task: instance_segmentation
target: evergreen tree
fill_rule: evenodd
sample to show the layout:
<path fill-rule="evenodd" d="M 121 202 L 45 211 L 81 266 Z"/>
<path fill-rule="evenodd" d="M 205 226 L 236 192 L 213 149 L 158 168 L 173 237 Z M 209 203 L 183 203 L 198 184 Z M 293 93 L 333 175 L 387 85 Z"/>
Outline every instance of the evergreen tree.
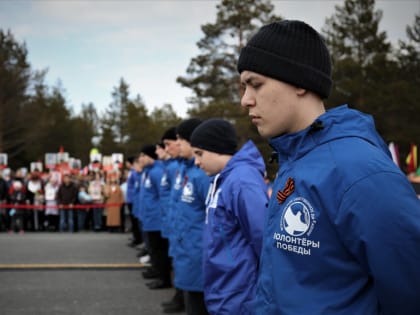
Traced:
<path fill-rule="evenodd" d="M 80 115 L 82 119 L 86 121 L 91 127 L 94 134 L 96 137 L 99 133 L 100 123 L 100 121 L 96 108 L 93 103 L 89 102 L 91 103 L 86 104 L 82 104 L 82 110 Z"/>
<path fill-rule="evenodd" d="M 330 50 L 334 66 L 333 71 L 334 84 L 332 93 L 329 104 L 334 104 L 346 102 L 350 103 L 353 107 L 370 112 L 374 111 L 372 102 L 366 102 L 370 90 L 380 88 L 379 82 L 374 80 L 376 67 L 387 67 L 386 59 L 390 51 L 391 46 L 386 39 L 386 32 L 379 32 L 379 24 L 382 17 L 382 11 L 375 9 L 375 0 L 346 0 L 342 6 L 335 6 L 336 13 L 331 17 L 326 20 L 326 25 L 323 30 Z"/>
<path fill-rule="evenodd" d="M 201 53 L 197 56 L 191 59 L 186 76 L 181 76 L 176 79 L 182 86 L 192 89 L 193 95 L 188 101 L 193 105 L 188 112 L 190 116 L 205 119 L 213 117 L 225 118 L 232 122 L 238 131 L 241 143 L 252 138 L 264 156 L 268 160 L 271 154 L 271 150 L 266 143 L 258 134 L 256 129 L 250 122 L 246 111 L 239 106 L 240 100 L 240 81 L 236 66 L 240 51 L 247 41 L 261 26 L 270 22 L 282 20 L 281 18 L 273 14 L 274 5 L 268 0 L 246 0 L 242 1 L 230 0 L 222 0 L 217 6 L 217 13 L 216 22 L 204 24 L 201 28 L 204 34 L 203 38 L 198 41 L 197 45 Z M 273 174 L 275 167 L 267 166 Z"/>
<path fill-rule="evenodd" d="M 412 81 L 415 85 L 420 85 L 420 15 L 416 15 L 413 25 L 407 25 L 406 30 L 408 41 L 399 40 L 399 49 L 397 52 L 397 60 L 402 73 L 404 73 L 406 81 Z"/>
<path fill-rule="evenodd" d="M 25 135 L 24 139 L 26 144 L 30 143 L 30 148 L 26 150 L 25 159 L 25 164 L 42 158 L 45 152 L 45 143 L 49 136 L 49 123 L 47 115 L 48 99 L 49 90 L 44 81 L 46 70 L 43 71 L 35 72 L 32 83 L 33 87 L 33 94 L 29 96 L 29 99 L 22 114 L 22 120 L 26 122 Z M 59 148 L 57 147 L 53 152 L 54 152 Z"/>
<path fill-rule="evenodd" d="M 25 44 L 17 42 L 10 31 L 5 32 L 0 29 L 0 152 L 8 153 L 10 161 L 19 160 L 19 155 L 24 151 L 25 142 L 23 138 L 24 128 L 24 123 L 22 120 L 21 114 L 27 100 L 27 91 L 30 84 L 31 74 L 30 65 L 27 60 L 27 50 Z"/>
<path fill-rule="evenodd" d="M 391 139 L 400 145 L 402 161 L 401 165 L 404 165 L 404 158 L 408 153 L 411 142 L 420 145 L 420 129 L 417 127 L 420 120 L 420 87 L 420 15 L 416 15 L 413 24 L 407 26 L 406 31 L 408 40 L 404 41 L 400 40 L 398 49 L 396 55 L 397 68 L 393 78 L 388 78 L 393 86 L 390 92 L 393 97 L 395 105 L 392 114 L 395 131 Z"/>
<path fill-rule="evenodd" d="M 127 109 L 129 101 L 129 86 L 122 77 L 118 86 L 114 88 L 111 94 L 112 96 L 112 101 L 109 105 L 102 120 L 102 125 L 103 129 L 109 129 L 107 133 L 109 132 L 118 148 L 114 149 L 122 149 L 127 139 L 126 123 L 127 117 Z"/>
<path fill-rule="evenodd" d="M 189 101 L 195 108 L 194 114 L 195 116 L 208 105 L 213 103 L 230 105 L 239 103 L 240 96 L 239 85 L 239 78 L 236 69 L 236 65 L 240 50 L 244 45 L 246 40 L 263 24 L 273 20 L 278 20 L 280 19 L 271 13 L 274 7 L 269 0 L 246 0 L 242 1 L 230 0 L 223 0 L 217 7 L 218 10 L 217 15 L 216 22 L 204 24 L 201 28 L 205 36 L 198 41 L 197 45 L 201 52 L 198 56 L 192 58 L 188 67 L 186 77 L 177 77 L 177 82 L 193 91 L 193 95 Z"/>
<path fill-rule="evenodd" d="M 119 152 L 126 154 L 131 151 L 131 146 L 138 146 L 138 141 L 142 142 L 142 138 L 148 131 L 147 110 L 139 94 L 134 101 L 130 97 L 129 86 L 122 77 L 118 87 L 113 88 L 112 97 L 112 101 L 100 121 L 101 129 L 101 143 L 100 141 L 101 151 L 105 154 L 110 154 L 114 152 Z"/>
<path fill-rule="evenodd" d="M 73 140 L 73 145 L 74 149 L 72 153 L 73 156 L 81 159 L 83 165 L 87 165 L 90 161 L 89 152 L 93 146 L 92 139 L 99 135 L 99 118 L 97 114 L 96 109 L 93 103 L 86 104 L 82 104 L 82 109 L 81 113 L 77 116 L 71 119 L 72 130 Z"/>
<path fill-rule="evenodd" d="M 136 98 L 129 103 L 127 108 L 128 118 L 126 122 L 127 128 L 128 137 L 124 153 L 128 156 L 138 154 L 142 146 L 147 143 L 152 143 L 156 141 L 153 137 L 152 133 L 150 132 L 153 128 L 153 124 L 146 107 L 140 95 L 137 95 Z"/>
<path fill-rule="evenodd" d="M 153 123 L 157 128 L 157 136 L 159 139 L 159 132 L 163 133 L 164 131 L 172 126 L 179 124 L 182 118 L 178 117 L 171 104 L 164 104 L 163 106 L 159 108 L 155 108 L 151 114 L 151 119 Z"/>
<path fill-rule="evenodd" d="M 143 124 L 147 124 L 147 129 L 142 129 L 143 131 L 147 130 L 147 134 L 143 132 L 142 137 L 140 141 L 141 145 L 148 144 L 155 144 L 159 143 L 163 134 L 165 130 L 173 126 L 177 125 L 181 122 L 181 118 L 177 116 L 176 112 L 173 109 L 171 104 L 165 104 L 161 107 L 155 108 L 147 119 L 143 119 Z"/>
<path fill-rule="evenodd" d="M 120 152 L 120 147 L 119 149 L 118 145 L 115 140 L 115 136 L 114 132 L 110 126 L 102 124 L 101 129 L 101 136 L 99 144 L 99 148 L 100 152 L 104 155 L 110 155 L 113 153 Z"/>
<path fill-rule="evenodd" d="M 44 138 L 45 148 L 44 146 L 45 152 L 56 152 L 62 146 L 64 147 L 65 151 L 71 153 L 74 149 L 74 141 L 72 131 L 71 119 L 72 115 L 71 109 L 67 108 L 66 100 L 63 94 L 63 89 L 59 86 L 54 86 L 47 99 L 47 105 L 44 113 L 45 121 L 45 125 L 42 127 L 46 128 L 48 136 Z"/>
<path fill-rule="evenodd" d="M 33 93 L 27 95 L 28 99 L 22 112 L 21 118 L 24 123 L 22 138 L 23 143 L 22 148 L 18 158 L 13 158 L 13 167 L 22 166 L 38 160 L 43 161 L 45 153 L 56 152 L 62 145 L 67 152 L 72 152 L 75 147 L 75 139 L 73 136 L 73 131 L 71 118 L 72 114 L 71 110 L 67 108 L 63 90 L 60 84 L 52 88 L 45 85 L 44 78 L 46 70 L 39 72 L 35 72 L 33 83 Z"/>
<path fill-rule="evenodd" d="M 393 141 L 399 143 L 403 153 L 408 140 L 420 136 L 415 125 L 419 122 L 420 107 L 415 78 L 419 72 L 415 70 L 418 63 L 418 55 L 413 47 L 403 45 L 405 52 L 400 51 L 399 56 L 393 56 L 392 44 L 388 42 L 386 32 L 379 31 L 379 26 L 382 16 L 382 12 L 375 9 L 375 0 L 346 0 L 342 6 L 336 6 L 336 13 L 326 20 L 326 25 L 323 30 L 327 44 L 331 50 L 333 62 L 333 77 L 334 83 L 333 90 L 327 103 L 328 107 L 346 103 L 350 106 L 373 115 L 378 130 L 386 142 Z M 408 34 L 416 38 L 415 27 L 408 27 Z"/>

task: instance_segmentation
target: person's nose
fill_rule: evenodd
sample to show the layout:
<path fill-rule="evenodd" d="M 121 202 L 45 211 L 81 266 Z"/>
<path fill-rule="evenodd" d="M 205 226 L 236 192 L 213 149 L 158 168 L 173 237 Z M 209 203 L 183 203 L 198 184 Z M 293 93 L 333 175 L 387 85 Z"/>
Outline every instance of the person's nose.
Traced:
<path fill-rule="evenodd" d="M 245 108 L 253 107 L 256 104 L 255 97 L 251 91 L 247 88 L 244 89 L 243 94 L 241 100 L 241 106 Z"/>

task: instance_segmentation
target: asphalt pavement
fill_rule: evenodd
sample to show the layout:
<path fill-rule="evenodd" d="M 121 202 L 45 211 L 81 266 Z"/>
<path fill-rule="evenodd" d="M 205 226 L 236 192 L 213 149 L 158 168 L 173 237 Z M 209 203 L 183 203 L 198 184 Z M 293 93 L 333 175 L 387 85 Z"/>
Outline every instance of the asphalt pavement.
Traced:
<path fill-rule="evenodd" d="M 169 300 L 174 295 L 174 289 L 150 290 L 145 284 L 151 280 L 144 280 L 140 273 L 145 269 L 138 262 L 135 250 L 127 246 L 129 234 L 117 233 L 96 233 L 92 232 L 74 233 L 47 233 L 36 232 L 22 234 L 0 234 L 0 315 L 79 315 L 158 315 L 163 314 L 160 302 Z"/>

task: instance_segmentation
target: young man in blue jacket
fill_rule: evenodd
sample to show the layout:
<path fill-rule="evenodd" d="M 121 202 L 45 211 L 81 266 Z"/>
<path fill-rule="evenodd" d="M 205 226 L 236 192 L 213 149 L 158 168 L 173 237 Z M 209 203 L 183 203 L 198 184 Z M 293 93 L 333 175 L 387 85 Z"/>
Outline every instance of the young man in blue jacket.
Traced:
<path fill-rule="evenodd" d="M 170 189 L 169 197 L 166 204 L 162 205 L 162 236 L 168 239 L 169 245 L 174 242 L 173 235 L 174 235 L 173 220 L 173 205 L 181 191 L 181 186 L 183 175 L 182 167 L 181 163 L 182 159 L 179 155 L 180 151 L 176 131 L 176 127 L 169 127 L 164 133 L 161 140 L 164 145 L 165 151 L 169 154 L 170 158 L 166 167 L 166 179 L 168 186 L 164 186 Z M 168 301 L 161 302 L 165 313 L 176 313 L 185 311 L 184 295 L 183 291 L 175 286 L 175 295 Z M 168 256 L 169 254 L 169 247 L 168 249 Z"/>
<path fill-rule="evenodd" d="M 152 267 L 157 271 L 158 279 L 147 284 L 150 289 L 161 289 L 171 287 L 171 282 L 170 271 L 167 267 L 167 261 L 162 253 L 167 250 L 166 242 L 161 235 L 160 191 L 160 185 L 163 172 L 163 164 L 157 158 L 155 145 L 146 145 L 142 147 L 139 157 L 140 163 L 143 167 L 140 189 L 139 206 L 140 204 L 140 219 L 142 223 L 142 230 L 147 234 L 148 248 L 151 259 Z"/>
<path fill-rule="evenodd" d="M 192 149 L 190 142 L 190 137 L 193 131 L 202 121 L 192 118 L 182 121 L 177 127 L 177 132 L 180 154 L 183 159 L 183 175 L 180 192 L 176 197 L 173 206 L 174 216 L 173 214 L 175 236 L 172 238 L 174 250 L 173 255 L 174 277 L 174 283 L 175 287 L 184 291 L 186 311 L 187 315 L 207 315 L 208 313 L 204 304 L 202 259 L 203 253 L 202 238 L 205 216 L 205 203 L 210 181 L 209 177 L 199 168 L 195 164 Z M 167 311 L 166 307 L 163 311 Z"/>
<path fill-rule="evenodd" d="M 195 157 L 195 163 L 209 175 L 213 177 L 207 200 L 206 217 L 203 245 L 204 250 L 203 261 L 205 302 L 210 314 L 225 315 L 231 314 L 252 315 L 254 310 L 259 261 L 262 244 L 262 234 L 268 196 L 267 189 L 264 179 L 265 166 L 262 156 L 252 141 L 248 141 L 237 153 L 237 136 L 234 128 L 228 121 L 220 119 L 209 119 L 196 128 L 191 137 L 191 143 Z"/>
<path fill-rule="evenodd" d="M 270 145 L 277 151 L 280 166 L 274 186 L 265 228 L 257 295 L 256 314 L 266 315 L 283 314 L 339 315 L 418 314 L 420 307 L 420 250 L 420 202 L 405 176 L 392 161 L 389 150 L 375 129 L 372 117 L 349 108 L 345 105 L 326 111 L 322 100 L 329 96 L 332 83 L 330 54 L 322 38 L 315 30 L 304 22 L 287 20 L 263 26 L 241 51 L 238 65 L 243 91 L 241 105 L 249 110 L 249 115 L 261 135 L 270 139 Z"/>
<path fill-rule="evenodd" d="M 126 203 L 129 210 L 131 223 L 132 234 L 132 238 L 131 242 L 127 245 L 130 247 L 135 247 L 142 243 L 142 237 L 141 233 L 139 229 L 139 225 L 138 220 L 133 213 L 133 208 L 134 198 L 136 191 L 136 179 L 137 171 L 135 165 L 137 163 L 137 158 L 133 157 L 128 157 L 125 164 L 129 172 L 127 179 L 127 184 Z"/>

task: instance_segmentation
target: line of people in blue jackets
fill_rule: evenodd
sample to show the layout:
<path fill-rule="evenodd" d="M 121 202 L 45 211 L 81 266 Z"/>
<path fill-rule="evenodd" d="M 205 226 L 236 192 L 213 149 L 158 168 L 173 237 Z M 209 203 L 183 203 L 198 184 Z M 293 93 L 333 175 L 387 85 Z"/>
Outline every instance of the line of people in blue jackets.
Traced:
<path fill-rule="evenodd" d="M 258 270 L 258 262 L 261 250 L 263 224 L 268 197 L 266 184 L 264 180 L 265 168 L 264 160 L 252 141 L 248 141 L 238 151 L 238 140 L 233 125 L 226 120 L 218 119 L 200 120 L 192 117 L 165 131 L 159 143 L 146 145 L 142 147 L 137 157 L 130 159 L 131 170 L 127 183 L 127 202 L 131 210 L 133 223 L 133 245 L 142 244 L 139 255 L 147 253 L 150 257 L 150 266 L 143 273 L 144 278 L 153 280 L 147 284 L 151 290 L 175 287 L 173 299 L 162 303 L 164 313 L 185 312 L 190 315 L 211 314 L 252 314 Z"/>

